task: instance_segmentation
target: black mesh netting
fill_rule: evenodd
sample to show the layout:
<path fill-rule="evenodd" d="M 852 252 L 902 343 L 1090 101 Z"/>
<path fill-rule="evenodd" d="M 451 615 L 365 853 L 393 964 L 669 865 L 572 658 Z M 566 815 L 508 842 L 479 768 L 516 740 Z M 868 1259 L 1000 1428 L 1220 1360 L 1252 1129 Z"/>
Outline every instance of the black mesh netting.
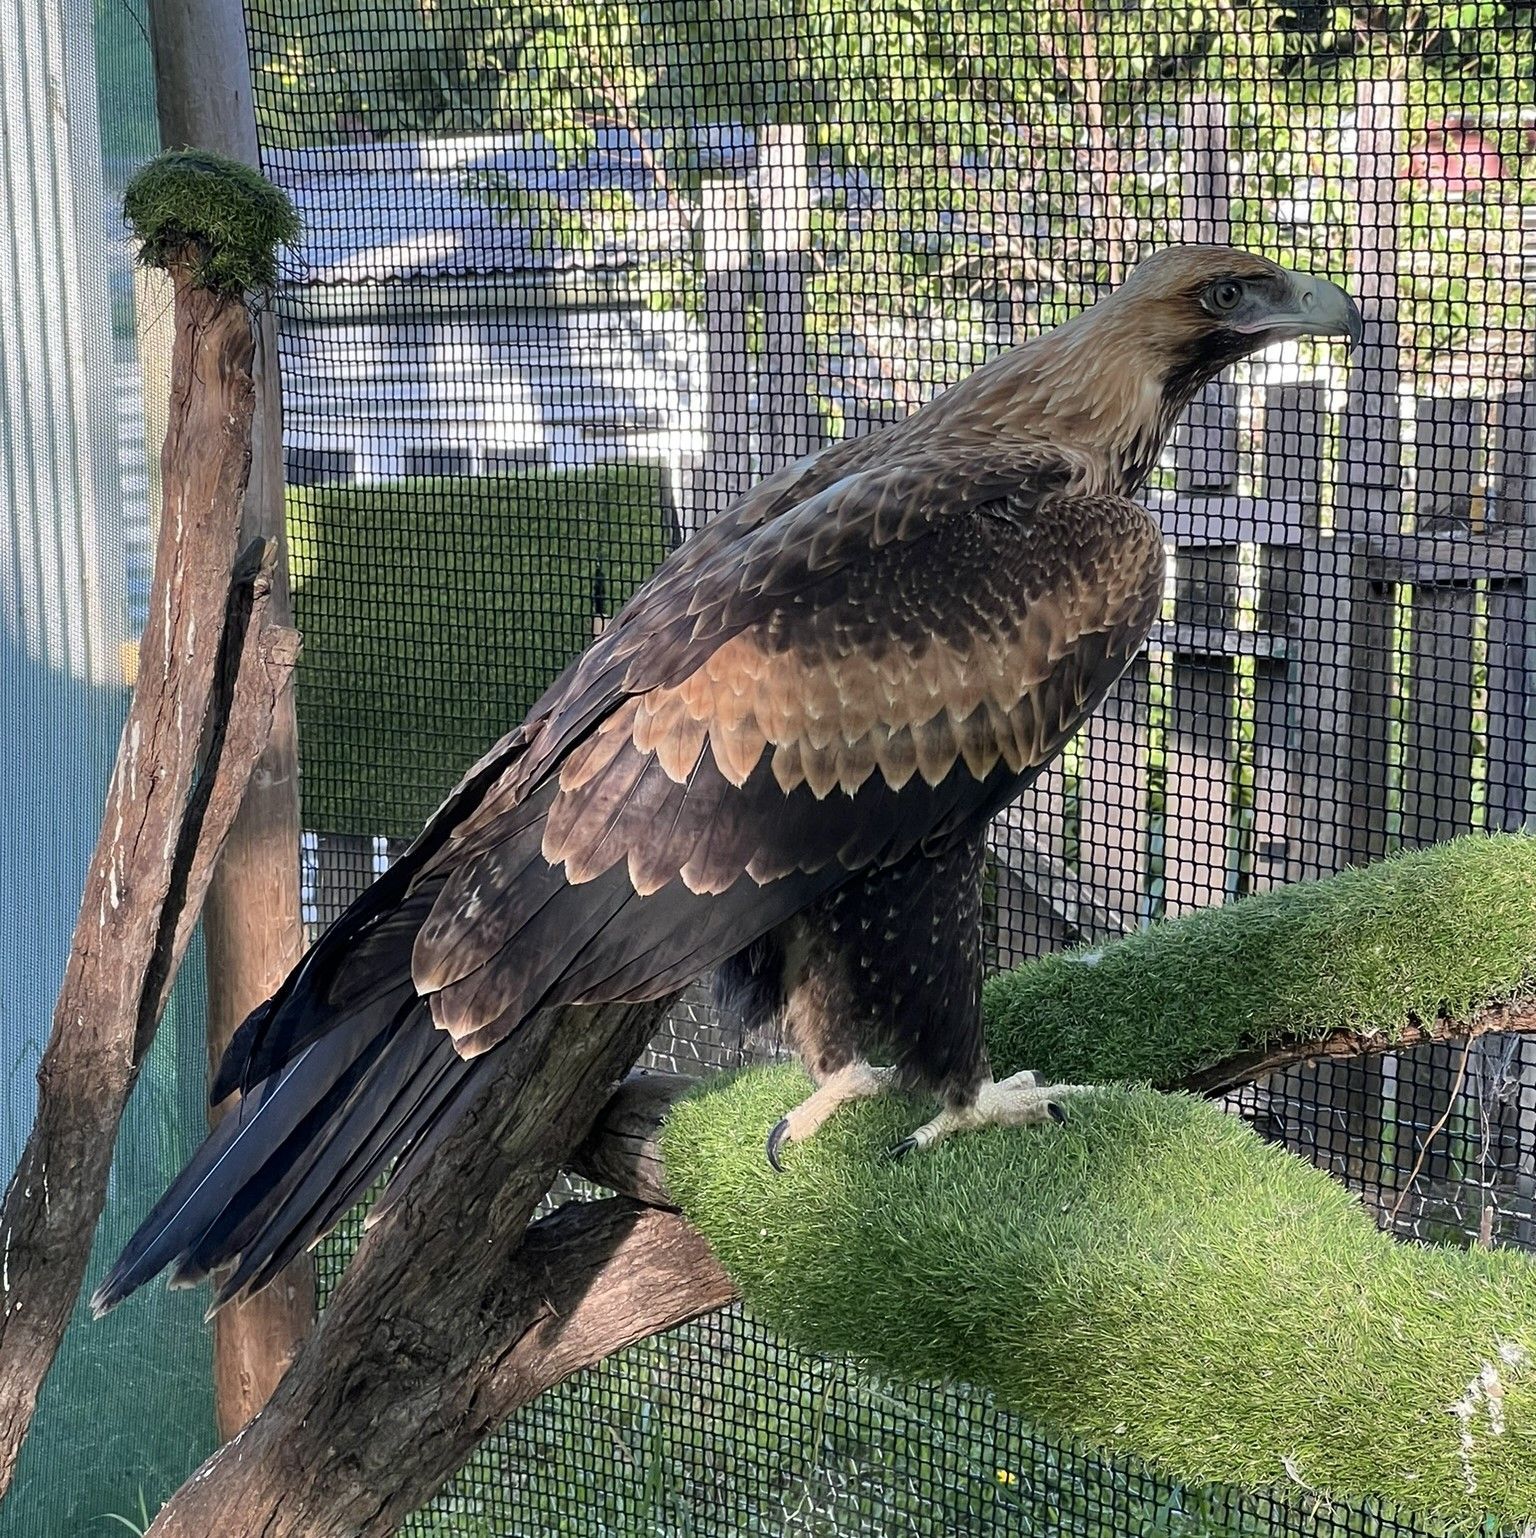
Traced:
<path fill-rule="evenodd" d="M 1536 114 L 1523 107 L 1536 55 L 1521 5 L 1118 4 L 1058 8 L 958 0 L 519 5 L 462 0 L 254 0 L 247 6 L 266 168 L 298 201 L 308 226 L 299 264 L 280 297 L 295 596 L 306 647 L 300 680 L 307 916 L 319 924 L 382 869 L 436 800 L 672 546 L 752 480 L 822 443 L 896 418 L 1013 340 L 1063 318 L 1169 240 L 1224 239 L 1345 278 L 1372 322 L 1361 350 L 1277 347 L 1208 390 L 1150 493 L 1174 557 L 1163 617 L 1148 651 L 1060 761 L 994 830 L 989 941 L 996 965 L 1474 829 L 1521 827 L 1536 809 L 1530 540 L 1536 345 L 1522 318 L 1536 290 Z M 893 1386 L 793 1352 L 734 1312 L 638 1347 L 544 1398 L 483 1448 L 410 1531 L 417 1534 L 764 1533 L 1374 1534 L 1409 1531 L 1382 1513 L 1185 1490 L 1058 1445 L 967 1392 Z M 1523 1042 L 1498 1040 L 1275 1077 L 1236 1099 L 1261 1130 L 1345 1178 L 1402 1235 L 1529 1244 L 1536 1069 Z M 655 1056 L 701 1069 L 739 1060 L 742 1048 L 699 1005 L 680 1010 Z"/>

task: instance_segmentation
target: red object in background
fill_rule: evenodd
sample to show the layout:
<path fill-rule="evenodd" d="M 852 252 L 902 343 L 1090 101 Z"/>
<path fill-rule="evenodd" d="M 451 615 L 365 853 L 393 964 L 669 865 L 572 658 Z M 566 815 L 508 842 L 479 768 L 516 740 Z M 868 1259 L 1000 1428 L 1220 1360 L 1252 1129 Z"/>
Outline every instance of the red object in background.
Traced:
<path fill-rule="evenodd" d="M 1427 125 L 1421 145 L 1412 151 L 1407 172 L 1412 181 L 1448 195 L 1465 195 L 1481 191 L 1486 184 L 1503 180 L 1504 172 L 1502 158 L 1490 139 L 1477 128 L 1464 125 L 1459 119 Z"/>

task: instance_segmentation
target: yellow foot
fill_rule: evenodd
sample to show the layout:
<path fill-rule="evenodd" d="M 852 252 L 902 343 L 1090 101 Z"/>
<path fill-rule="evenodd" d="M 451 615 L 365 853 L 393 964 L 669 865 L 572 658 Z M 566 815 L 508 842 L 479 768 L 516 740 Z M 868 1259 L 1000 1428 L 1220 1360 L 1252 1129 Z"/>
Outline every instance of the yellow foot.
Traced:
<path fill-rule="evenodd" d="M 888 1068 L 875 1068 L 864 1062 L 857 1062 L 831 1075 L 822 1081 L 814 1093 L 780 1120 L 769 1134 L 766 1147 L 768 1161 L 775 1170 L 781 1170 L 779 1151 L 783 1143 L 802 1141 L 814 1134 L 832 1114 L 845 1104 L 875 1097 L 884 1091 L 892 1081 L 895 1070 Z"/>
<path fill-rule="evenodd" d="M 1068 1119 L 1064 1101 L 1088 1087 L 1071 1085 L 1039 1083 L 1034 1072 L 1024 1070 L 1001 1082 L 988 1080 L 981 1085 L 973 1102 L 965 1106 L 949 1106 L 891 1149 L 890 1156 L 897 1159 L 912 1152 L 932 1148 L 951 1135 L 990 1126 L 1018 1126 L 1052 1120 L 1063 1123 Z"/>

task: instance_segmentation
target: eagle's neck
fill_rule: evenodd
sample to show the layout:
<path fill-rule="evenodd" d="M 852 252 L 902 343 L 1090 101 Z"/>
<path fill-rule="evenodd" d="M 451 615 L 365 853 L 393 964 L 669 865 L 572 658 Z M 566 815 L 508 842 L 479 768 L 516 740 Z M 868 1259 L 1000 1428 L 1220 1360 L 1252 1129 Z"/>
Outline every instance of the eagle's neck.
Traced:
<path fill-rule="evenodd" d="M 1187 404 L 1228 359 L 1184 359 L 1152 344 L 1106 301 L 1052 331 L 1005 353 L 939 397 L 910 421 L 928 417 L 925 431 L 993 447 L 1004 443 L 1033 458 L 1044 456 L 1067 462 L 1072 490 L 1086 494 L 1136 495 L 1145 486 Z"/>

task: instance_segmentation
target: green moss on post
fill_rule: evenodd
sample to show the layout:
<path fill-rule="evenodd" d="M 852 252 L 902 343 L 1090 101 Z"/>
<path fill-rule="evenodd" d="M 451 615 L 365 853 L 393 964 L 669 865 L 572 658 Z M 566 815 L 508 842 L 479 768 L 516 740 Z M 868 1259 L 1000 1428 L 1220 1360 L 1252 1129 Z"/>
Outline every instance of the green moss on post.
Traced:
<path fill-rule="evenodd" d="M 197 285 L 225 295 L 266 292 L 274 287 L 278 278 L 277 250 L 297 239 L 301 221 L 289 198 L 257 171 L 241 163 L 199 150 L 166 152 L 145 166 L 130 182 L 124 196 L 124 215 L 141 246 L 140 257 L 147 265 L 166 266 L 190 250 L 197 254 Z"/>
<path fill-rule="evenodd" d="M 761 1150 L 769 1127 L 808 1087 L 797 1069 L 751 1071 L 678 1107 L 664 1136 L 668 1186 L 716 1251 L 752 1309 L 801 1348 L 854 1357 L 901 1379 L 967 1381 L 1038 1423 L 1188 1481 L 1318 1492 L 1339 1500 L 1382 1498 L 1473 1532 L 1490 1516 L 1497 1532 L 1536 1516 L 1536 1267 L 1520 1253 L 1423 1248 L 1394 1243 L 1342 1186 L 1201 1099 L 1114 1088 L 1075 1101 L 1068 1126 L 977 1133 L 897 1164 L 881 1155 L 913 1122 L 913 1106 L 896 1101 L 850 1108 L 786 1156 L 783 1176 L 770 1170 Z"/>

